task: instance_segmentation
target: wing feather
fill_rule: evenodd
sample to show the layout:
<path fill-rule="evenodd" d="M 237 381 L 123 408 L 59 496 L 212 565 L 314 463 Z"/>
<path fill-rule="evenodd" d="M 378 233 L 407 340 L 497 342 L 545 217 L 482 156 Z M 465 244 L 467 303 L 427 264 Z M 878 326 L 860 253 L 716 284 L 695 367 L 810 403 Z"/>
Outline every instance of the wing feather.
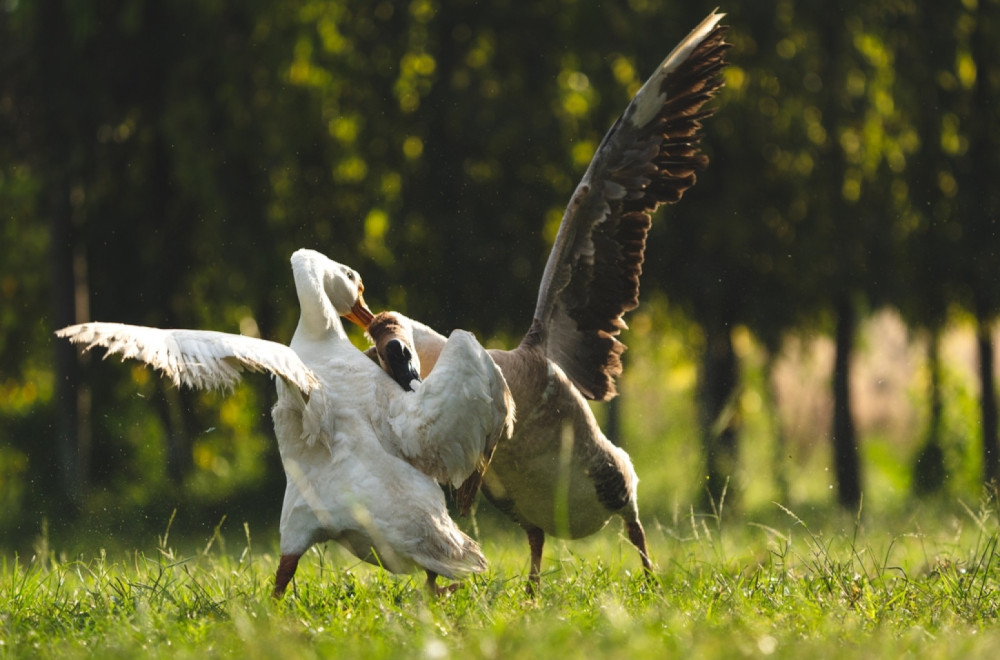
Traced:
<path fill-rule="evenodd" d="M 83 346 L 83 351 L 99 346 L 106 349 L 105 357 L 118 353 L 123 359 L 136 359 L 160 371 L 176 385 L 199 389 L 231 390 L 241 378 L 241 371 L 266 372 L 280 377 L 308 395 L 319 386 L 319 380 L 290 347 L 272 341 L 213 331 L 163 329 L 114 323 L 91 322 L 67 327 L 57 331 L 56 335 Z"/>
<path fill-rule="evenodd" d="M 445 337 L 427 326 L 412 319 L 407 319 L 413 335 L 414 347 L 420 359 L 422 377 L 427 378 L 436 365 L 447 341 Z M 458 488 L 455 495 L 460 515 L 467 515 L 480 489 L 484 475 L 489 466 L 495 446 L 491 446 L 486 448 L 475 469 Z M 505 379 L 495 379 L 492 397 L 495 403 L 503 401 L 507 412 L 505 423 L 507 436 L 510 436 L 516 412 L 512 394 L 510 393 Z M 499 375 L 503 378 L 502 369 Z"/>
<path fill-rule="evenodd" d="M 467 331 L 457 330 L 448 338 L 433 369 L 412 393 L 398 393 L 392 400 L 400 406 L 391 411 L 393 429 L 401 443 L 400 450 L 406 459 L 427 474 L 441 482 L 459 486 L 476 470 L 484 470 L 498 441 L 504 436 L 509 437 L 513 430 L 514 416 L 514 402 L 502 373 L 484 348 Z"/>
<path fill-rule="evenodd" d="M 525 340 L 541 345 L 547 356 L 558 364 L 586 397 L 602 401 L 616 396 L 615 380 L 621 373 L 621 355 L 626 347 L 616 338 L 626 326 L 621 316 L 638 306 L 639 279 L 652 212 L 662 204 L 676 202 L 695 182 L 695 171 L 706 168 L 709 158 L 699 150 L 701 123 L 712 112 L 702 108 L 722 85 L 721 73 L 728 44 L 724 42 L 725 27 L 717 25 L 724 15 L 713 12 L 672 51 L 641 89 L 605 137 L 567 207 L 542 278 L 532 326 Z"/>

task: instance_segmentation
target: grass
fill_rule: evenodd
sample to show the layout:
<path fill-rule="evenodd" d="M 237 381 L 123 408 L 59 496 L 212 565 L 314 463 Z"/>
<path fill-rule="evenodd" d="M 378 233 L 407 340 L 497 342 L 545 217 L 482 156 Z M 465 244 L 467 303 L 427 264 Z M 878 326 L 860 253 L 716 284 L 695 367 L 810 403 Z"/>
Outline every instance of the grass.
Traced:
<path fill-rule="evenodd" d="M 592 538 L 573 542 L 550 541 L 546 549 L 542 590 L 537 600 L 524 596 L 527 550 L 522 536 L 487 514 L 478 522 L 491 566 L 486 574 L 469 579 L 451 596 L 436 600 L 424 593 L 422 576 L 394 576 L 358 563 L 334 546 L 312 550 L 301 564 L 294 593 L 275 603 L 269 596 L 277 553 L 259 550 L 247 527 L 226 542 L 219 529 L 206 541 L 180 552 L 166 533 L 147 548 L 98 552 L 69 557 L 45 547 L 44 535 L 35 557 L 6 557 L 0 567 L 0 657 L 166 657 L 535 658 L 540 654 L 569 658 L 682 657 L 787 657 L 802 658 L 993 657 L 1000 646 L 1000 552 L 996 502 L 987 498 L 979 507 L 956 506 L 952 512 L 928 505 L 904 514 L 818 515 L 815 522 L 777 505 L 754 520 L 729 521 L 691 513 L 667 524 L 651 522 L 648 530 L 658 570 L 652 581 L 641 574 L 637 557 L 616 523 Z"/>
<path fill-rule="evenodd" d="M 835 511 L 825 406 L 816 403 L 827 382 L 806 369 L 782 371 L 780 404 L 802 414 L 785 416 L 785 441 L 775 442 L 777 423 L 767 400 L 761 356 L 740 342 L 746 392 L 740 401 L 745 434 L 729 500 L 707 512 L 693 510 L 703 478 L 694 394 L 697 368 L 696 339 L 658 306 L 647 304 L 631 320 L 630 355 L 622 401 L 622 436 L 641 478 L 639 501 L 657 571 L 652 582 L 641 574 L 637 555 L 614 520 L 605 531 L 582 541 L 546 543 L 540 597 L 526 598 L 527 548 L 522 534 L 484 507 L 469 529 L 482 543 L 491 568 L 439 601 L 425 594 L 422 576 L 393 576 L 360 563 L 334 545 L 312 549 L 300 564 L 295 593 L 276 603 L 269 597 L 278 554 L 273 526 L 240 521 L 277 518 L 280 489 L 269 505 L 229 498 L 224 474 L 206 473 L 204 483 L 224 495 L 199 509 L 134 477 L 129 487 L 144 495 L 138 504 L 112 488 L 79 523 L 87 530 L 40 529 L 0 539 L 0 658 L 271 657 L 422 658 L 743 658 L 995 658 L 1000 647 L 1000 506 L 994 496 L 969 497 L 979 479 L 974 386 L 964 379 L 955 386 L 961 407 L 950 400 L 946 422 L 952 479 L 940 500 L 916 501 L 910 492 L 909 469 L 921 435 L 902 422 L 861 428 L 866 502 L 859 516 Z M 880 419 L 907 419 L 908 406 L 922 410 L 922 388 L 910 385 Z M 180 508 L 176 520 L 158 522 L 174 505 Z M 217 509 L 231 514 L 213 532 Z M 205 443 L 206 464 L 221 463 Z M 234 471 L 248 463 L 245 457 L 230 461 Z"/>

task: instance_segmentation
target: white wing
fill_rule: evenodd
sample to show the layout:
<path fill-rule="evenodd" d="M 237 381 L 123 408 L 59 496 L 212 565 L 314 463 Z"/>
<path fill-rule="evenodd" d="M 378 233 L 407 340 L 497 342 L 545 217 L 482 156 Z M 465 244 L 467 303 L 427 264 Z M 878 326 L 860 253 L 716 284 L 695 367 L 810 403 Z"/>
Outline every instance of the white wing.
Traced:
<path fill-rule="evenodd" d="M 99 345 L 107 349 L 105 356 L 119 354 L 124 358 L 137 359 L 159 370 L 177 386 L 181 385 L 201 389 L 231 390 L 240 379 L 240 373 L 244 368 L 254 372 L 266 372 L 281 377 L 307 395 L 320 385 L 318 379 L 290 347 L 275 342 L 233 334 L 210 331 L 163 329 L 114 323 L 95 322 L 66 327 L 56 332 L 57 336 L 67 338 L 74 344 L 85 344 L 84 351 Z"/>
<path fill-rule="evenodd" d="M 406 460 L 442 483 L 451 483 L 457 487 L 489 458 L 502 435 L 509 437 L 512 432 L 515 412 L 513 400 L 502 373 L 487 352 L 468 331 L 455 330 L 442 349 L 433 369 L 415 391 L 407 394 L 397 387 L 398 393 L 390 399 L 389 420 L 400 443 L 400 450 Z"/>

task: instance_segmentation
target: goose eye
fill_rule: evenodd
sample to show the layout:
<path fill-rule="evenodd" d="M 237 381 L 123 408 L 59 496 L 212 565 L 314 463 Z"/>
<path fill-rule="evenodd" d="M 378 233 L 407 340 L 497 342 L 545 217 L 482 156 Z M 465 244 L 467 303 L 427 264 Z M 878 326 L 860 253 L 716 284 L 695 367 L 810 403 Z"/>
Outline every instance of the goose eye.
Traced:
<path fill-rule="evenodd" d="M 356 280 L 356 274 L 352 271 L 348 271 L 347 273 L 347 277 L 351 282 L 355 282 Z"/>

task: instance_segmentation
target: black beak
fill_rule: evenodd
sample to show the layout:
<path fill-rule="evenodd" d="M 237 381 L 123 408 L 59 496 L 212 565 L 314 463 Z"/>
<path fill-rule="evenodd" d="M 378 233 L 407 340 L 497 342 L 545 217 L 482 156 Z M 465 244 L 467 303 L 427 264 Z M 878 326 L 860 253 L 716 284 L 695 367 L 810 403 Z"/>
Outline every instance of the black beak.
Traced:
<path fill-rule="evenodd" d="M 414 381 L 421 382 L 412 360 L 412 355 L 409 348 L 402 342 L 398 340 L 390 340 L 384 348 L 384 356 L 390 372 L 395 381 L 406 391 L 413 391 L 411 384 Z"/>

